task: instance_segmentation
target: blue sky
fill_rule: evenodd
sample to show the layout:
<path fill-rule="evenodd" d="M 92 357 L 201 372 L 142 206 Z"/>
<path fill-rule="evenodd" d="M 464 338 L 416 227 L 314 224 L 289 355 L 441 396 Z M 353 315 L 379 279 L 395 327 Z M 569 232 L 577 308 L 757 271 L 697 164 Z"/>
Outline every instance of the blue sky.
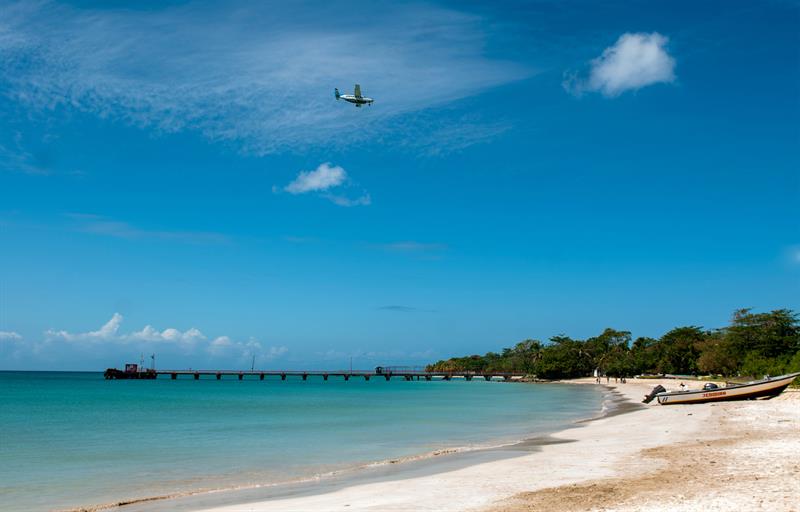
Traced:
<path fill-rule="evenodd" d="M 155 351 L 159 367 L 245 367 L 254 355 L 260 368 L 333 368 L 382 364 L 421 364 L 447 356 L 496 350 L 525 338 L 545 339 L 557 333 L 587 337 L 609 326 L 656 337 L 675 325 L 722 326 L 738 307 L 800 309 L 800 35 L 800 7 L 794 2 L 456 2 L 451 3 L 353 2 L 1 2 L 0 17 L 0 369 L 103 369 Z M 333 87 L 349 92 L 357 81 L 376 104 L 360 109 L 333 98 Z"/>

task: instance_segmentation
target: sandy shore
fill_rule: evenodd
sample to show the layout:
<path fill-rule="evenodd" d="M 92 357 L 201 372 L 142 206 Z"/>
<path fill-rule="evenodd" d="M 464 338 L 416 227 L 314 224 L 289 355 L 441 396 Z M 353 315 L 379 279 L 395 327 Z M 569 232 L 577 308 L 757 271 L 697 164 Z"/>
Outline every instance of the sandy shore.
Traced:
<path fill-rule="evenodd" d="M 786 392 L 775 400 L 664 407 L 655 404 L 583 424 L 554 434 L 553 442 L 522 456 L 487 462 L 441 473 L 400 480 L 355 485 L 319 495 L 274 500 L 204 509 L 208 512 L 273 511 L 357 511 L 361 510 L 402 511 L 484 511 L 488 512 L 602 510 L 695 510 L 704 512 L 740 509 L 798 510 L 800 499 L 800 392 Z M 674 390 L 679 381 L 631 380 L 626 384 L 609 383 L 610 387 L 636 404 L 657 383 Z M 569 384 L 595 385 L 593 379 L 579 379 Z M 690 388 L 700 387 L 701 383 L 687 382 Z"/>

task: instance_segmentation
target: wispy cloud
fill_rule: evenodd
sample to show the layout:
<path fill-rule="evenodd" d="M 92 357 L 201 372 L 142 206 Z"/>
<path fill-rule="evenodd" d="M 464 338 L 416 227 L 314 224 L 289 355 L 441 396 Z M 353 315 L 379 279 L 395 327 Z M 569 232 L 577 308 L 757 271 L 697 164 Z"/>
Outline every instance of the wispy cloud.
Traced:
<path fill-rule="evenodd" d="M 436 243 L 427 243 L 415 241 L 399 241 L 383 244 L 379 244 L 379 247 L 385 250 L 396 252 L 418 253 L 427 252 L 438 252 L 447 249 L 446 244 Z"/>
<path fill-rule="evenodd" d="M 0 143 L 0 170 L 4 170 L 14 172 L 20 172 L 33 175 L 48 175 L 52 172 L 50 168 L 41 162 L 37 162 L 35 155 L 23 147 L 21 134 L 17 131 L 13 136 L 11 141 L 7 144 Z"/>
<path fill-rule="evenodd" d="M 283 237 L 283 240 L 295 244 L 306 244 L 313 243 L 318 241 L 318 238 L 313 237 L 294 236 L 288 235 Z"/>
<path fill-rule="evenodd" d="M 216 244 L 230 242 L 229 237 L 223 234 L 214 232 L 154 230 L 144 229 L 125 222 L 119 221 L 98 215 L 81 213 L 70 213 L 65 216 L 74 222 L 74 229 L 81 232 L 125 239 L 155 239 L 197 244 Z"/>
<path fill-rule="evenodd" d="M 326 351 L 317 352 L 316 356 L 323 361 L 347 362 L 351 358 L 357 363 L 362 363 L 366 361 L 371 363 L 392 364 L 415 363 L 427 363 L 432 361 L 437 352 L 431 349 L 410 352 L 402 350 L 380 351 L 358 349 L 347 351 L 335 349 L 330 349 Z"/>
<path fill-rule="evenodd" d="M 18 340 L 22 340 L 22 336 L 16 332 L 12 331 L 0 331 L 0 340 L 9 340 L 13 341 Z"/>
<path fill-rule="evenodd" d="M 644 33 L 624 33 L 614 45 L 605 49 L 601 56 L 591 60 L 588 78 L 569 73 L 563 84 L 564 88 L 572 94 L 580 95 L 586 92 L 599 92 L 608 97 L 615 97 L 626 91 L 639 89 L 646 86 L 658 83 L 672 83 L 675 79 L 675 60 L 667 51 L 668 38 L 656 32 L 648 34 Z"/>
<path fill-rule="evenodd" d="M 788 248 L 784 250 L 784 255 L 787 262 L 792 265 L 796 265 L 800 266 L 800 245 L 793 245 L 788 247 Z"/>
<path fill-rule="evenodd" d="M 387 306 L 382 306 L 377 309 L 380 310 L 399 312 L 408 313 L 419 312 L 435 312 L 432 310 L 423 309 L 409 306 L 399 305 L 385 305 Z"/>
<path fill-rule="evenodd" d="M 520 65 L 490 57 L 485 53 L 490 24 L 478 16 L 424 4 L 383 4 L 378 8 L 367 2 L 343 10 L 328 2 L 303 3 L 238 2 L 235 8 L 225 2 L 193 2 L 156 9 L 86 9 L 53 2 L 0 2 L 0 82 L 7 95 L 30 107 L 43 110 L 65 107 L 166 132 L 193 130 L 214 141 L 230 142 L 247 153 L 264 154 L 286 149 L 298 150 L 315 145 L 343 146 L 393 133 L 403 138 L 404 116 L 480 93 L 486 89 L 530 76 L 532 71 Z M 333 87 L 348 88 L 357 80 L 376 101 L 374 108 L 356 109 L 333 101 Z M 369 23 L 351 13 L 369 11 Z"/>
<path fill-rule="evenodd" d="M 322 196 L 339 206 L 347 207 L 360 206 L 367 206 L 372 203 L 371 196 L 367 193 L 366 193 L 354 198 L 349 198 L 345 196 L 332 194 L 326 194 Z"/>
<path fill-rule="evenodd" d="M 273 192 L 277 193 L 282 190 L 293 195 L 304 194 L 313 192 L 320 193 L 320 197 L 325 198 L 337 205 L 345 207 L 366 206 L 371 204 L 371 196 L 364 190 L 356 197 L 350 197 L 340 192 L 342 186 L 352 188 L 357 186 L 348 176 L 345 170 L 340 166 L 336 166 L 327 162 L 320 164 L 314 171 L 301 171 L 294 180 L 281 189 L 273 186 Z M 331 190 L 337 189 L 336 194 Z"/>

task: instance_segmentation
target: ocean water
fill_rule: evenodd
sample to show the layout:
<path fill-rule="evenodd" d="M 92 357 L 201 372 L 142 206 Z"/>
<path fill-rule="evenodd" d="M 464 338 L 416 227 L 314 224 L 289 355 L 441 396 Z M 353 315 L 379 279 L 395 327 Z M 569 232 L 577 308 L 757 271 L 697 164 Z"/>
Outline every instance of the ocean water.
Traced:
<path fill-rule="evenodd" d="M 441 449 L 491 446 L 556 431 L 577 420 L 600 414 L 601 391 L 592 386 L 534 385 L 482 381 L 413 381 L 353 378 L 348 382 L 332 376 L 327 382 L 311 376 L 305 383 L 298 378 L 237 381 L 234 377 L 201 380 L 105 381 L 101 373 L 34 372 L 0 372 L 0 502 L 4 511 L 61 510 L 191 492 L 286 483 L 332 472 L 351 471 L 386 460 L 409 458 Z"/>

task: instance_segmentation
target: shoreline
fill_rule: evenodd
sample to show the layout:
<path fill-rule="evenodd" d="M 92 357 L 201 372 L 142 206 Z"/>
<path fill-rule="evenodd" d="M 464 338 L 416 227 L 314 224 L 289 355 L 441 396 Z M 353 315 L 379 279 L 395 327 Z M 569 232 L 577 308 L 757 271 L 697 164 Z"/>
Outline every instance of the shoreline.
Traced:
<path fill-rule="evenodd" d="M 188 509 L 200 512 L 289 511 L 417 510 L 510 512 L 520 510 L 589 510 L 606 509 L 613 505 L 614 510 L 674 510 L 687 495 L 697 502 L 684 510 L 708 510 L 710 501 L 724 503 L 727 508 L 747 497 L 756 504 L 768 502 L 774 510 L 793 510 L 788 503 L 800 502 L 800 491 L 791 489 L 791 479 L 800 477 L 800 466 L 792 462 L 772 476 L 774 488 L 784 488 L 767 500 L 759 496 L 758 488 L 736 486 L 733 476 L 717 495 L 699 491 L 709 488 L 707 473 L 751 458 L 748 452 L 773 453 L 775 448 L 789 448 L 788 454 L 800 454 L 800 439 L 788 442 L 785 436 L 800 434 L 800 393 L 790 392 L 770 401 L 715 403 L 676 407 L 640 406 L 637 402 L 657 383 L 674 388 L 679 381 L 638 380 L 630 379 L 627 384 L 599 384 L 623 397 L 631 407 L 630 411 L 587 420 L 549 436 L 548 442 L 538 444 L 532 452 L 408 478 L 362 483 L 315 494 Z M 670 467 L 675 463 L 699 473 L 688 479 L 681 469 L 672 469 L 681 482 L 694 482 L 696 493 L 684 488 L 683 495 L 658 483 L 671 480 Z M 775 467 L 775 460 L 756 459 L 750 462 L 755 480 L 769 478 L 767 467 Z M 725 463 L 716 459 L 701 471 L 690 463 L 703 459 L 705 453 L 715 452 L 714 458 L 721 459 L 720 450 L 733 451 Z M 561 381 L 573 385 L 597 385 L 592 378 Z M 703 382 L 687 381 L 691 387 L 699 387 Z M 762 443 L 753 448 L 746 444 L 756 442 Z M 757 421 L 766 416 L 770 421 Z M 693 459 L 682 460 L 683 454 Z"/>
<path fill-rule="evenodd" d="M 153 512 L 213 510 L 281 499 L 302 499 L 366 484 L 395 482 L 445 473 L 464 466 L 476 466 L 481 464 L 523 456 L 537 450 L 546 445 L 564 442 L 552 437 L 557 433 L 569 428 L 575 428 L 604 417 L 624 413 L 631 405 L 625 398 L 603 386 L 596 411 L 585 417 L 572 419 L 567 423 L 517 437 L 496 438 L 462 446 L 446 447 L 400 457 L 377 460 L 354 466 L 278 482 L 256 483 L 230 487 L 189 491 L 184 493 L 149 497 L 118 503 L 97 504 L 91 507 L 58 510 L 57 512 L 99 512 L 107 510 L 117 510 L 121 512 Z M 554 381 L 535 385 L 561 385 Z"/>
<path fill-rule="evenodd" d="M 567 485 L 548 487 L 517 494 L 480 510 L 484 512 L 525 512 L 542 511 L 563 512 L 579 510 L 613 510 L 621 512 L 641 512 L 654 510 L 695 512 L 724 511 L 743 509 L 778 511 L 796 511 L 800 502 L 800 465 L 797 461 L 800 451 L 800 390 L 792 389 L 769 401 L 760 400 L 675 406 L 687 409 L 686 417 L 695 416 L 694 409 L 704 408 L 711 411 L 708 419 L 694 435 L 682 440 L 640 450 L 632 457 L 619 459 L 618 463 L 623 469 L 611 478 L 586 479 Z"/>

